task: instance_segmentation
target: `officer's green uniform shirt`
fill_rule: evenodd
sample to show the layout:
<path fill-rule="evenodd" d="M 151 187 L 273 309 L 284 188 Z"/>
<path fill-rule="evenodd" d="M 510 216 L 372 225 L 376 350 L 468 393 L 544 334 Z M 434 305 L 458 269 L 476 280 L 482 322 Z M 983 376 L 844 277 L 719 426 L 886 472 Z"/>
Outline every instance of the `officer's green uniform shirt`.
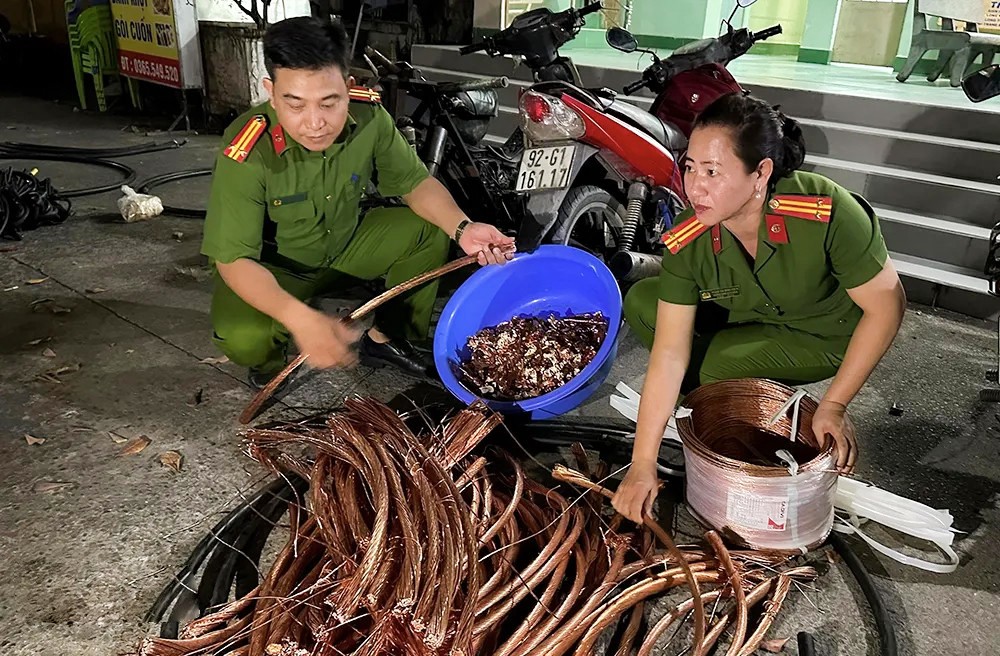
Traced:
<path fill-rule="evenodd" d="M 704 231 L 674 254 L 664 254 L 658 296 L 668 303 L 692 305 L 711 300 L 729 310 L 729 324 L 750 323 L 780 325 L 796 331 L 796 338 L 816 337 L 816 347 L 844 349 L 863 313 L 845 291 L 866 283 L 882 270 L 888 254 L 878 223 L 847 190 L 823 176 L 806 172 L 797 172 L 779 181 L 765 211 L 770 217 L 761 223 L 755 261 L 751 264 L 737 239 L 724 228 Z M 830 197 L 829 222 L 783 215 L 780 209 L 773 210 L 775 197 L 790 195 Z M 694 215 L 690 209 L 678 217 L 677 225 Z"/>
<path fill-rule="evenodd" d="M 265 219 L 273 222 L 278 255 L 306 269 L 329 267 L 351 239 L 359 222 L 359 204 L 364 190 L 376 170 L 379 193 L 388 197 L 406 195 L 428 176 L 426 168 L 398 130 L 389 114 L 378 102 L 350 102 L 348 123 L 338 141 L 322 152 L 312 152 L 298 144 L 280 128 L 273 109 L 268 102 L 253 108 L 234 122 L 224 135 L 224 143 L 229 144 L 256 114 L 267 116 L 267 129 L 241 163 L 221 152 L 216 160 L 201 252 L 216 262 L 229 263 L 241 258 L 268 262 L 272 255 L 264 250 Z"/>

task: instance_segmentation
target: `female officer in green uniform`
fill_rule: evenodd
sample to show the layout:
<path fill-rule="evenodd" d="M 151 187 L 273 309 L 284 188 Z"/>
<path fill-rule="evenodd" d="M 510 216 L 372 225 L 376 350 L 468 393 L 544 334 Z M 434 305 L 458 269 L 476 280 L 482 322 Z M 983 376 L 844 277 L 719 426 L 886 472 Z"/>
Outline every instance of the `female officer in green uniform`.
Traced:
<path fill-rule="evenodd" d="M 684 166 L 685 190 L 692 205 L 664 237 L 667 248 L 660 277 L 637 283 L 625 298 L 626 321 L 652 352 L 641 398 L 631 467 L 613 500 L 614 508 L 637 523 L 650 510 L 656 491 L 656 458 L 665 427 L 680 395 L 701 384 L 724 379 L 761 377 L 798 385 L 834 377 L 813 419 L 814 433 L 834 439 L 840 468 L 849 472 L 854 462 L 854 429 L 845 410 L 895 338 L 905 309 L 905 295 L 882 238 L 876 217 L 847 190 L 821 175 L 798 171 L 806 151 L 798 124 L 756 98 L 736 93 L 720 98 L 703 112 L 693 129 Z"/>
<path fill-rule="evenodd" d="M 250 368 L 250 383 L 259 388 L 285 366 L 288 338 L 293 337 L 311 366 L 322 368 L 353 363 L 351 344 L 359 338 L 347 325 L 310 307 L 305 301 L 352 278 L 371 280 L 384 276 L 389 287 L 442 265 L 447 257 L 449 236 L 468 254 L 479 253 L 481 264 L 506 262 L 514 242 L 489 225 L 470 222 L 441 183 L 430 176 L 372 90 L 354 87 L 348 73 L 349 43 L 341 26 L 307 16 L 274 23 L 263 37 L 264 60 L 270 77 L 262 81 L 271 101 L 252 109 L 234 122 L 225 135 L 226 146 L 216 160 L 201 252 L 213 260 L 219 273 L 211 311 L 215 343 L 234 362 Z M 376 325 L 360 338 L 360 361 L 373 366 L 391 364 L 415 373 L 424 373 L 426 365 L 407 340 L 427 337 L 436 290 L 433 282 L 383 306 L 376 314 Z M 367 183 L 376 175 L 382 196 L 401 196 L 409 207 L 371 210 L 359 220 L 359 202 Z"/>

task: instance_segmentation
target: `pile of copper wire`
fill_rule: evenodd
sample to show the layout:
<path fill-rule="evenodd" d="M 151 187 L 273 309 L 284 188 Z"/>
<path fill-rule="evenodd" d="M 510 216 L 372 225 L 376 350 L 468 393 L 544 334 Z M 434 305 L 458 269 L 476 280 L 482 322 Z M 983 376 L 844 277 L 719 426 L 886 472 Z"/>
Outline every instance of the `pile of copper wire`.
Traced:
<path fill-rule="evenodd" d="M 706 534 L 706 544 L 680 548 L 651 520 L 632 531 L 605 503 L 610 492 L 596 483 L 609 473 L 605 462 L 593 466 L 580 445 L 573 447 L 578 472 L 557 465 L 553 476 L 563 483 L 552 489 L 527 476 L 518 461 L 503 452 L 486 451 L 491 457 L 469 455 L 500 423 L 480 406 L 464 410 L 434 429 L 415 436 L 404 419 L 377 401 L 354 399 L 325 421 L 249 430 L 248 454 L 277 473 L 293 472 L 310 480 L 308 500 L 291 503 L 289 539 L 256 589 L 248 595 L 187 624 L 178 639 L 146 638 L 137 651 L 144 656 L 195 654 L 245 656 L 493 654 L 503 656 L 591 654 L 607 630 L 622 625 L 616 653 L 650 655 L 672 624 L 682 625 L 693 609 L 693 654 L 704 654 L 729 630 L 730 654 L 751 654 L 764 639 L 794 581 L 814 579 L 815 569 L 795 566 L 787 554 L 728 550 L 714 531 Z M 679 603 L 640 637 L 646 601 L 672 591 L 680 596 Z M 654 534 L 668 549 L 656 547 Z"/>
<path fill-rule="evenodd" d="M 463 357 L 458 369 L 459 377 L 463 384 L 483 398 L 501 401 L 518 401 L 541 396 L 563 386 L 579 374 L 596 356 L 608 332 L 609 321 L 601 312 L 560 317 L 553 315 L 546 317 L 517 317 L 496 326 L 481 329 L 469 338 L 466 345 L 467 356 Z"/>

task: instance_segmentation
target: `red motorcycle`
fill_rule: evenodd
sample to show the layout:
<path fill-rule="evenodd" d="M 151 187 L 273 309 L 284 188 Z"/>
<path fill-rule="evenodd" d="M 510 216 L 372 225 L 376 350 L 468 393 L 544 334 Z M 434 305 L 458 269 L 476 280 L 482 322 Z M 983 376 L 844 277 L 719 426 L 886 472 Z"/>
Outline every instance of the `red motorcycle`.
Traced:
<path fill-rule="evenodd" d="M 563 243 L 583 248 L 604 259 L 622 284 L 659 274 L 662 234 L 673 226 L 673 219 L 686 205 L 680 162 L 694 120 L 698 113 L 723 94 L 743 91 L 725 67 L 728 62 L 746 53 L 756 42 L 781 33 L 780 25 L 755 33 L 743 28 L 735 31 L 728 22 L 726 34 L 685 45 L 663 60 L 647 50 L 654 60 L 639 80 L 622 90 L 627 95 L 646 87 L 657 94 L 650 113 L 618 98 L 611 89 L 588 90 L 560 80 L 535 83 L 519 97 L 520 119 L 526 142 L 516 184 L 517 191 L 528 194 L 527 209 L 533 220 L 525 221 L 518 237 L 519 248 L 529 249 L 543 242 Z M 635 38 L 625 30 L 613 28 L 607 33 L 608 44 L 624 52 L 639 51 Z"/>

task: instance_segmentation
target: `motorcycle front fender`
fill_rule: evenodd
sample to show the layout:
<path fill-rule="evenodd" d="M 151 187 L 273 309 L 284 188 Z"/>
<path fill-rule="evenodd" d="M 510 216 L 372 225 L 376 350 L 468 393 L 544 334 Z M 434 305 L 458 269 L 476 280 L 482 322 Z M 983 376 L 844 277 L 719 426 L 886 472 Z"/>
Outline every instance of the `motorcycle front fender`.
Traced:
<path fill-rule="evenodd" d="M 526 205 L 526 213 L 517 237 L 517 251 L 531 252 L 544 242 L 558 219 L 559 210 L 567 195 L 574 186 L 583 166 L 600 151 L 595 147 L 577 142 L 577 149 L 571 169 L 570 182 L 565 188 L 532 192 L 528 194 Z"/>

